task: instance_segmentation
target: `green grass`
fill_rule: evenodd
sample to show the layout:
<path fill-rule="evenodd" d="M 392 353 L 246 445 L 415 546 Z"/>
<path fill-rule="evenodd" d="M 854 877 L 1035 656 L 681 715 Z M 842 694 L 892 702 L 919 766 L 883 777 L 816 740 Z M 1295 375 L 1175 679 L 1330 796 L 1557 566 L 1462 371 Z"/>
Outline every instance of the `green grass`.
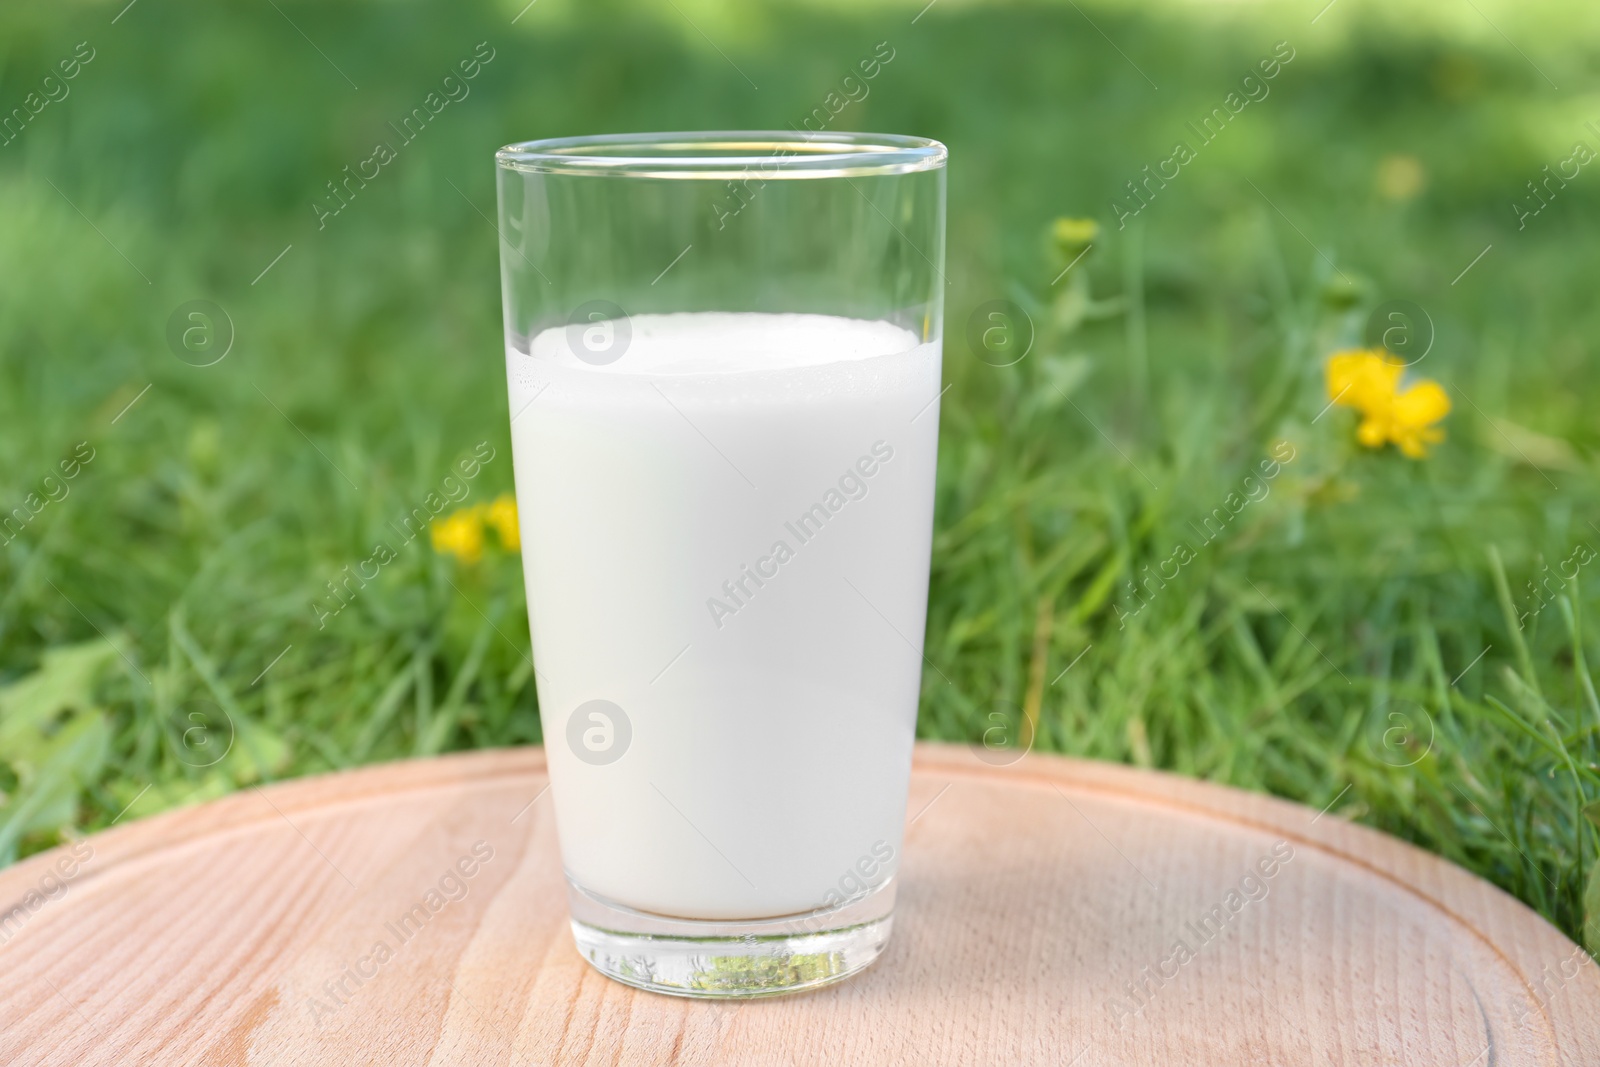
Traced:
<path fill-rule="evenodd" d="M 1510 204 L 1600 118 L 1592 86 L 1600 56 L 1565 5 L 1484 6 L 1516 45 L 1444 4 L 1397 16 L 1348 0 L 1310 26 L 1317 5 L 1103 6 L 1059 4 L 937 7 L 804 5 L 683 7 L 726 58 L 667 6 L 544 0 L 511 26 L 520 4 L 360 2 L 228 5 L 142 0 L 111 24 L 122 4 L 72 3 L 0 12 L 0 107 L 11 109 L 84 39 L 96 56 L 0 155 L 0 510 L 16 507 L 83 441 L 94 457 L 0 552 L 0 863 L 93 829 L 256 782 L 456 749 L 540 741 L 519 562 L 498 553 L 466 569 L 414 542 L 323 629 L 311 605 L 482 441 L 497 451 L 472 485 L 474 503 L 511 487 L 492 211 L 491 150 L 516 138 L 614 130 L 789 126 L 883 40 L 897 55 L 838 126 L 925 133 L 952 147 L 944 415 L 922 736 L 971 740 L 1001 718 L 1036 717 L 1037 748 L 1150 765 L 1326 806 L 1432 849 L 1500 884 L 1578 938 L 1600 833 L 1580 812 L 1600 795 L 1597 572 L 1587 565 L 1521 630 L 1527 583 L 1600 539 L 1594 283 L 1600 172 L 1586 169 L 1520 231 Z M 1398 298 L 1426 307 L 1438 336 L 1421 366 L 1455 401 L 1447 442 L 1423 463 L 1357 448 L 1348 410 L 1323 411 L 1322 360 L 1358 337 L 1371 308 Z M 310 204 L 482 40 L 497 49 L 464 102 L 454 104 L 322 231 Z M 1110 203 L 1284 39 L 1296 50 L 1278 78 L 1122 231 Z M 1026 360 L 1001 370 L 976 359 L 964 343 L 968 315 L 998 297 L 1031 307 L 1041 336 Z M 201 369 L 174 359 L 164 337 L 172 310 L 194 298 L 223 305 L 237 332 L 228 358 Z M 1211 544 L 1198 546 L 1197 525 L 1283 440 L 1295 457 Z M 1103 239 L 1060 286 L 1042 234 L 1055 215 L 1098 217 Z M 1413 155 L 1427 176 L 1416 198 L 1388 200 L 1374 186 L 1380 160 Z M 1173 580 L 1134 591 L 1183 540 L 1196 552 Z M 1111 306 L 1079 323 L 1062 303 L 1077 283 Z"/>

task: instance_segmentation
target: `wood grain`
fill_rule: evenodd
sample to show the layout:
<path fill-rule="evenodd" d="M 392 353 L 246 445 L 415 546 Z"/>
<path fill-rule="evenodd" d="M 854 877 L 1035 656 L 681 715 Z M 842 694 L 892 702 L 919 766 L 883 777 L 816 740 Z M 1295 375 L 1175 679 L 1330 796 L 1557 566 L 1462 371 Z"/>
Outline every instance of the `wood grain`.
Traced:
<path fill-rule="evenodd" d="M 487 751 L 290 782 L 115 829 L 0 872 L 0 1062 L 8 1065 L 615 1064 L 910 1064 L 1447 1065 L 1451 1067 L 1600 1066 L 1600 967 L 1527 908 L 1483 881 L 1394 839 L 1285 802 L 1156 773 L 1037 755 L 995 768 L 962 747 L 919 746 L 894 939 L 881 961 L 856 979 L 806 996 L 712 1004 L 640 993 L 605 979 L 580 960 L 570 940 L 541 750 Z"/>

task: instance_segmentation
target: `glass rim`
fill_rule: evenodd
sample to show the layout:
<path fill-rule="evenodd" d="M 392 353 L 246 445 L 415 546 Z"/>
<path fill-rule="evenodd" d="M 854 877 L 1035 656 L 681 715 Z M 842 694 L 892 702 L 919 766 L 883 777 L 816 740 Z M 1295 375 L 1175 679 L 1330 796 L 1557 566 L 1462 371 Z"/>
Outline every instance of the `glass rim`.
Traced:
<path fill-rule="evenodd" d="M 765 180 L 892 175 L 943 168 L 947 159 L 947 147 L 936 140 L 906 135 L 856 132 L 785 131 L 706 131 L 591 135 L 526 141 L 505 146 L 496 153 L 497 166 L 518 172 L 647 178 L 700 179 L 755 178 Z"/>

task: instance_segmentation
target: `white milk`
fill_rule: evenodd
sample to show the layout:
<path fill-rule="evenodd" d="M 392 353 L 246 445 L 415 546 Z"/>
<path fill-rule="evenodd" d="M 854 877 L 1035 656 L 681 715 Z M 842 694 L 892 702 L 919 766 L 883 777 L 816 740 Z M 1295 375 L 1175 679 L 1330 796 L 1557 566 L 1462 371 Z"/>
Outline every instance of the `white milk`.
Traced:
<path fill-rule="evenodd" d="M 564 864 L 579 885 L 626 906 L 684 918 L 733 919 L 786 915 L 825 906 L 892 875 L 901 849 L 926 612 L 940 382 L 940 346 L 888 323 L 799 314 L 695 313 L 633 316 L 631 343 L 617 361 L 598 367 L 575 358 L 563 328 L 537 334 L 528 353 L 507 351 L 513 448 L 538 690 Z M 582 760 L 568 743 L 570 717 L 594 699 L 620 706 L 632 731 L 587 714 L 577 727 Z"/>

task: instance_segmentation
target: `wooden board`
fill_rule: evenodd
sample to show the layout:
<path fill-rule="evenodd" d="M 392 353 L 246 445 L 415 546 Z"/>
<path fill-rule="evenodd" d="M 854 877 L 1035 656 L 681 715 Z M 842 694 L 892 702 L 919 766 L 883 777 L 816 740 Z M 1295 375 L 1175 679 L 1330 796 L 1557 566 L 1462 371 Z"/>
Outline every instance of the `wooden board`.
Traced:
<path fill-rule="evenodd" d="M 1451 1067 L 1600 1066 L 1600 968 L 1518 901 L 1443 861 L 1378 833 L 1281 801 L 1135 769 L 1038 756 L 995 768 L 961 747 L 919 747 L 895 933 L 881 961 L 855 979 L 805 996 L 714 1004 L 640 993 L 603 978 L 578 957 L 570 938 L 541 750 L 488 751 L 291 782 L 120 827 L 0 873 L 0 1064 L 296 1065 L 425 1064 L 903 1064 L 1447 1065 Z M 393 925 L 432 891 L 439 906 L 420 927 Z M 443 879 L 466 856 L 472 877 Z"/>

